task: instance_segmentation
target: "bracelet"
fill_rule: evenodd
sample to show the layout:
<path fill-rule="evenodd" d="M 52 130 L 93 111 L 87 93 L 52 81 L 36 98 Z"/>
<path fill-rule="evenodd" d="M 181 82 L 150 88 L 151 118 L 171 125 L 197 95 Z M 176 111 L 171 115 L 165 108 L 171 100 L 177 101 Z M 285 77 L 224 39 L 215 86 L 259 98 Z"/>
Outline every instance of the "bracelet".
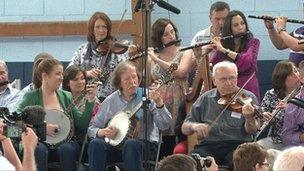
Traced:
<path fill-rule="evenodd" d="M 278 33 L 279 35 L 282 31 L 286 31 L 286 28 L 278 28 Z"/>
<path fill-rule="evenodd" d="M 265 27 L 269 30 L 275 29 L 274 28 L 274 27 Z"/>
<path fill-rule="evenodd" d="M 159 109 L 164 107 L 164 102 L 161 106 L 157 106 L 156 104 L 156 108 L 158 108 Z"/>

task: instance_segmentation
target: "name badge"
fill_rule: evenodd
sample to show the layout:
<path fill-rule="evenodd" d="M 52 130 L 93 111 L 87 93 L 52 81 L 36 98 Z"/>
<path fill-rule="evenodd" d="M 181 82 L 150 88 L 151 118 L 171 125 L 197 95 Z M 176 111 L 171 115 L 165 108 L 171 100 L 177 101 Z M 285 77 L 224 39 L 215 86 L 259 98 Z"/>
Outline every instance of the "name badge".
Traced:
<path fill-rule="evenodd" d="M 241 119 L 242 114 L 237 112 L 232 112 L 231 115 L 231 117 L 239 119 Z"/>

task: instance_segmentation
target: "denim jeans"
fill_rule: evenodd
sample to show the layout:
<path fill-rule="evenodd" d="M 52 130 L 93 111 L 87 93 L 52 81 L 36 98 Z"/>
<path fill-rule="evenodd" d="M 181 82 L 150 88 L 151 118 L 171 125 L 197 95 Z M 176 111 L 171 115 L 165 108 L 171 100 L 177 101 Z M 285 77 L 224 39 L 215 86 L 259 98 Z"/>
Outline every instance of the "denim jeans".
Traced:
<path fill-rule="evenodd" d="M 37 166 L 37 170 L 40 171 L 47 171 L 49 156 L 52 152 L 54 158 L 57 159 L 59 155 L 60 166 L 60 170 L 65 171 L 69 170 L 73 171 L 76 170 L 76 162 L 78 159 L 79 154 L 80 150 L 80 147 L 78 143 L 74 141 L 70 141 L 62 144 L 57 148 L 55 149 L 50 149 L 43 143 L 39 142 L 37 146 L 35 151 L 35 155 Z M 50 160 L 53 160 L 52 156 Z"/>
<path fill-rule="evenodd" d="M 127 171 L 141 171 L 142 169 L 142 155 L 143 141 L 140 140 L 128 139 L 125 141 L 121 148 L 114 147 L 106 142 L 103 138 L 94 138 L 90 143 L 88 149 L 89 163 L 90 171 L 105 171 L 107 162 L 118 162 L 123 161 L 124 163 L 124 170 Z M 156 149 L 154 147 L 152 151 Z"/>

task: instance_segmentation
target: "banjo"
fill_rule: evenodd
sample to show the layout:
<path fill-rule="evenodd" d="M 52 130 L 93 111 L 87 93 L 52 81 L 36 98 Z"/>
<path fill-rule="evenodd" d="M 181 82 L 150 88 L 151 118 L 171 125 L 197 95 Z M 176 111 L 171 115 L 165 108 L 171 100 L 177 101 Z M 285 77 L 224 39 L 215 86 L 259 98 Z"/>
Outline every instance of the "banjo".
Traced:
<path fill-rule="evenodd" d="M 143 103 L 141 99 L 135 106 L 132 110 L 125 109 L 129 107 L 130 106 L 127 106 L 122 110 L 115 114 L 113 118 L 109 121 L 108 126 L 112 126 L 116 128 L 117 129 L 117 133 L 114 139 L 111 139 L 107 137 L 105 137 L 105 141 L 111 145 L 114 146 L 120 147 L 127 138 L 136 138 L 138 134 L 140 127 L 139 129 L 140 123 L 139 125 L 138 119 L 135 114 L 141 107 Z M 169 83 L 169 82 L 173 81 L 174 77 L 172 74 L 178 67 L 177 63 L 172 63 L 168 69 L 164 76 L 162 76 L 158 81 L 157 79 L 158 84 L 156 90 L 157 90 L 162 86 Z"/>
<path fill-rule="evenodd" d="M 46 134 L 46 139 L 45 143 L 51 148 L 55 148 L 62 143 L 70 141 L 73 136 L 74 132 L 74 126 L 73 121 L 70 115 L 68 115 L 65 113 L 59 110 L 51 109 L 46 109 L 45 112 L 46 112 L 45 119 L 46 123 L 51 124 L 55 124 L 59 126 L 59 128 L 60 129 L 56 130 L 56 134 L 54 137 L 47 135 Z"/>

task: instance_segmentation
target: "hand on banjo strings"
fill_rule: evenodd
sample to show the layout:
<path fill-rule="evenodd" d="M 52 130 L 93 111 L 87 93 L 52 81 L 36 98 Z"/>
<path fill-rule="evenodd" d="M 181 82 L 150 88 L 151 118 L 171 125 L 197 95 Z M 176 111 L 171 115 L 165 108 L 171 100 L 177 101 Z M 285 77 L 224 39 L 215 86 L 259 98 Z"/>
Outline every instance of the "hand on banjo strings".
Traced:
<path fill-rule="evenodd" d="M 115 139 L 116 135 L 117 135 L 118 129 L 113 126 L 109 126 L 103 129 L 101 129 L 103 133 L 102 132 L 103 136 L 110 138 L 108 139 Z"/>
<path fill-rule="evenodd" d="M 47 135 L 52 136 L 50 137 L 55 137 L 56 135 L 60 130 L 58 125 L 54 124 L 47 124 Z"/>

